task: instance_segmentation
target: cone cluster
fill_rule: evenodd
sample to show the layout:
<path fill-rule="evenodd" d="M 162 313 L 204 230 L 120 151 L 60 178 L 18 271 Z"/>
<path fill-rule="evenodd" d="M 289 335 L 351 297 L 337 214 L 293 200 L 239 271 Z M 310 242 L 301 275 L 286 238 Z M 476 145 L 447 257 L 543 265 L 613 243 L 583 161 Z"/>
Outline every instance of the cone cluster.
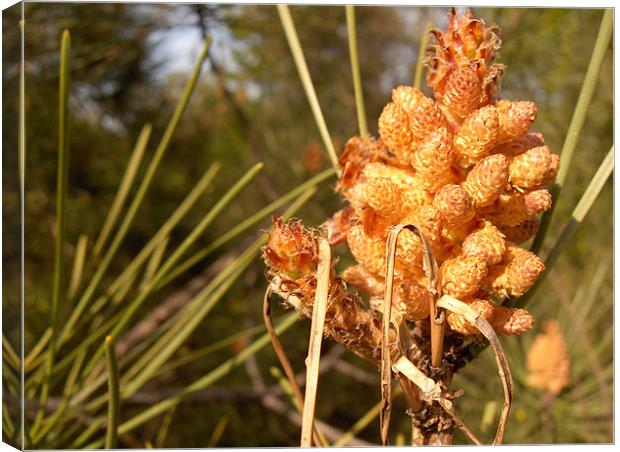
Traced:
<path fill-rule="evenodd" d="M 447 31 L 432 30 L 434 41 L 427 51 L 428 85 L 433 91 L 432 99 L 416 88 L 405 86 L 395 88 L 378 121 L 379 139 L 355 136 L 348 140 L 340 157 L 341 175 L 337 187 L 349 204 L 327 222 L 327 233 L 331 244 L 346 242 L 357 264 L 343 272 L 338 279 L 370 295 L 370 306 L 378 309 L 382 304 L 386 258 L 386 240 L 391 228 L 398 223 L 412 223 L 426 238 L 440 267 L 441 291 L 463 301 L 490 322 L 498 334 L 520 334 L 532 328 L 534 318 L 525 310 L 502 307 L 497 303 L 506 298 L 520 297 L 531 288 L 544 269 L 542 259 L 518 245 L 532 237 L 539 227 L 537 216 L 551 207 L 552 200 L 547 188 L 554 181 L 559 169 L 559 158 L 548 149 L 542 135 L 529 131 L 536 118 L 536 105 L 531 101 L 498 99 L 499 83 L 505 67 L 493 61 L 501 43 L 496 27 L 488 27 L 469 12 L 460 18 L 452 11 Z M 419 236 L 405 228 L 398 237 L 395 261 L 393 312 L 409 321 L 423 320 L 429 316 L 428 280 L 423 268 L 423 247 Z M 466 336 L 478 331 L 458 314 L 449 314 L 447 320 L 452 332 Z M 282 270 L 269 256 L 269 245 L 264 253 L 271 272 L 276 274 Z M 303 247 L 282 262 L 287 265 L 303 256 Z M 269 242 L 276 236 L 277 226 Z"/>

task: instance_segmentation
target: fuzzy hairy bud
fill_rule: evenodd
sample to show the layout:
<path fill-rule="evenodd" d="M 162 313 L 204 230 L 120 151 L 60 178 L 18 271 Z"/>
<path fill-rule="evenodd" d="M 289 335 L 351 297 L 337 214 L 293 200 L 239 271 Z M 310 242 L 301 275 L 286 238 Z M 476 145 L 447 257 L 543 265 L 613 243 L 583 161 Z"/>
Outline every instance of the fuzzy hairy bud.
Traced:
<path fill-rule="evenodd" d="M 412 164 L 423 185 L 429 192 L 433 193 L 443 186 L 454 181 L 454 176 L 451 169 L 454 155 L 452 145 L 452 136 L 446 128 L 442 127 L 431 133 L 426 139 L 416 150 L 413 156 Z"/>
<path fill-rule="evenodd" d="M 549 192 L 545 189 L 541 189 L 523 194 L 518 192 L 505 193 L 501 195 L 495 204 L 483 212 L 486 218 L 499 226 L 516 226 L 533 216 L 548 210 L 551 206 L 552 202 L 552 198 Z"/>
<path fill-rule="evenodd" d="M 510 164 L 510 172 L 509 179 L 511 183 L 515 188 L 527 190 L 543 186 L 543 183 L 549 180 L 553 180 L 559 169 L 559 156 L 555 159 L 553 159 L 548 147 L 545 145 L 530 149 L 523 153 L 513 158 Z"/>

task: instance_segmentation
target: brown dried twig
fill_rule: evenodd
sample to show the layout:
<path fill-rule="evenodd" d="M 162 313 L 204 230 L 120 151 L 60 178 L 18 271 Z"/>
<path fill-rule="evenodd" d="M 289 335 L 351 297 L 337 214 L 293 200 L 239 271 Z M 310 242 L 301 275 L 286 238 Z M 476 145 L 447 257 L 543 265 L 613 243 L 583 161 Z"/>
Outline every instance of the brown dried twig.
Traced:
<path fill-rule="evenodd" d="M 270 286 L 266 289 L 263 302 L 263 317 L 266 328 L 270 336 L 273 347 L 277 357 L 291 386 L 293 393 L 298 404 L 299 410 L 303 412 L 304 403 L 303 396 L 296 377 L 295 373 L 283 347 L 276 333 L 271 320 L 270 307 L 271 296 L 272 290 Z M 325 447 L 326 445 L 322 441 L 315 425 L 313 433 L 313 438 L 315 445 Z"/>
<path fill-rule="evenodd" d="M 302 413 L 302 427 L 300 447 L 311 447 L 311 438 L 313 429 L 315 408 L 318 385 L 318 376 L 322 341 L 330 287 L 331 255 L 331 248 L 326 238 L 319 238 L 319 251 L 317 271 L 317 284 L 314 301 L 310 335 L 309 344 L 309 352 L 306 361 L 307 370 L 304 403 Z"/>
<path fill-rule="evenodd" d="M 437 303 L 438 306 L 461 315 L 473 325 L 486 337 L 493 348 L 498 366 L 498 371 L 504 391 L 504 402 L 495 438 L 493 444 L 501 444 L 504 434 L 513 395 L 513 381 L 508 363 L 498 338 L 495 332 L 489 323 L 481 316 L 474 311 L 465 303 L 455 298 L 445 294 Z"/>
<path fill-rule="evenodd" d="M 436 383 L 434 380 L 427 376 L 409 360 L 405 356 L 401 356 L 393 366 L 394 371 L 403 375 L 422 390 L 427 399 L 437 401 L 460 429 L 464 432 L 469 439 L 477 445 L 482 445 L 481 441 L 475 435 L 455 412 L 452 402 L 446 398 L 440 384 Z"/>

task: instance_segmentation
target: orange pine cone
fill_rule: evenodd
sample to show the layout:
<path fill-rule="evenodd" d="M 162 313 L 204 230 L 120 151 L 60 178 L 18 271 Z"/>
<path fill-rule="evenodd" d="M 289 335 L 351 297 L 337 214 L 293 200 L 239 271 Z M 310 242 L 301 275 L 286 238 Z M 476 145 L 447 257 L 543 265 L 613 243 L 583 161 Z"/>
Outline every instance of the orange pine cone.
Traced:
<path fill-rule="evenodd" d="M 494 205 L 482 212 L 485 218 L 500 226 L 516 226 L 531 217 L 547 210 L 551 207 L 552 201 L 552 197 L 546 189 L 542 189 L 523 194 L 518 192 L 503 193 Z"/>
<path fill-rule="evenodd" d="M 408 212 L 407 207 L 402 201 L 404 194 L 400 187 L 390 179 L 381 177 L 373 177 L 357 183 L 350 193 L 350 202 L 357 212 L 364 206 L 370 207 L 375 212 L 386 220 L 386 222 L 394 224 L 399 222 Z"/>
<path fill-rule="evenodd" d="M 418 143 L 422 141 L 432 132 L 441 127 L 447 127 L 446 119 L 437 104 L 432 99 L 427 97 L 419 90 L 415 88 L 406 86 L 400 86 L 392 91 L 392 101 L 406 112 L 408 116 L 410 130 L 414 142 Z"/>
<path fill-rule="evenodd" d="M 525 242 L 536 235 L 540 225 L 540 222 L 535 218 L 529 218 L 520 223 L 515 226 L 500 226 L 499 228 L 502 233 L 506 236 L 506 240 L 519 244 Z"/>
<path fill-rule="evenodd" d="M 378 128 L 381 138 L 387 147 L 396 154 L 399 159 L 409 160 L 412 155 L 413 134 L 412 134 L 409 122 L 409 116 L 402 107 L 394 103 L 388 103 L 384 108 L 379 118 Z"/>
<path fill-rule="evenodd" d="M 495 154 L 484 158 L 477 163 L 475 167 L 471 170 L 462 186 L 471 197 L 474 203 L 478 207 L 483 207 L 492 204 L 500 195 L 505 189 L 508 181 L 509 173 L 509 166 L 508 159 L 502 154 Z"/>
<path fill-rule="evenodd" d="M 403 196 L 400 202 L 404 205 L 403 209 L 409 211 L 415 207 L 431 203 L 433 198 L 432 194 L 423 187 L 419 178 L 413 172 L 398 168 L 393 167 L 380 163 L 368 163 L 364 169 L 362 177 L 369 179 L 380 177 L 389 179 L 402 190 Z"/>
<path fill-rule="evenodd" d="M 436 242 L 441 237 L 442 224 L 440 212 L 437 208 L 431 205 L 424 205 L 415 207 L 403 221 L 403 222 L 412 224 L 422 232 L 428 241 L 432 243 Z"/>
<path fill-rule="evenodd" d="M 522 334 L 530 330 L 534 323 L 534 317 L 527 311 L 523 309 L 518 309 L 496 306 L 493 317 L 492 318 L 491 325 L 498 335 L 515 335 Z"/>
<path fill-rule="evenodd" d="M 560 330 L 558 320 L 551 320 L 542 326 L 543 332 L 537 336 L 527 354 L 526 366 L 530 373 L 527 380 L 527 384 L 556 396 L 569 384 L 570 376 L 570 358 L 566 341 Z"/>
<path fill-rule="evenodd" d="M 467 303 L 471 309 L 487 321 L 493 328 L 498 335 L 510 335 L 521 334 L 531 329 L 534 320 L 531 314 L 525 310 L 521 309 L 515 309 L 498 306 L 490 301 L 482 299 L 477 299 Z M 477 328 L 465 319 L 462 315 L 450 312 L 447 317 L 447 322 L 452 330 L 466 336 L 481 334 Z"/>
<path fill-rule="evenodd" d="M 510 164 L 510 174 L 509 179 L 514 188 L 526 190 L 543 186 L 543 183 L 549 180 L 553 180 L 559 169 L 559 156 L 553 159 L 547 146 L 543 145 L 530 149 L 523 153 L 513 158 Z"/>
<path fill-rule="evenodd" d="M 460 256 L 446 260 L 441 266 L 440 270 L 441 276 L 442 292 L 460 299 L 470 296 L 477 292 L 481 287 L 482 282 L 488 273 L 488 268 L 484 260 L 477 256 L 468 256 L 460 255 Z"/>
<path fill-rule="evenodd" d="M 454 176 L 452 173 L 451 167 L 454 156 L 452 146 L 452 136 L 446 128 L 442 127 L 431 133 L 420 145 L 416 150 L 413 156 L 412 165 L 416 171 L 422 186 L 432 193 L 436 192 L 441 186 L 454 182 Z"/>
<path fill-rule="evenodd" d="M 366 234 L 361 224 L 355 224 L 350 227 L 347 236 L 347 242 L 350 250 L 355 260 L 367 270 L 378 275 L 383 275 L 385 272 L 385 242 L 378 238 L 372 237 Z"/>
<path fill-rule="evenodd" d="M 500 262 L 506 249 L 505 238 L 498 228 L 489 222 L 485 222 L 484 226 L 467 236 L 463 242 L 462 247 L 462 254 L 465 256 L 477 257 L 484 261 L 487 266 L 495 265 Z"/>
<path fill-rule="evenodd" d="M 424 277 L 423 264 L 423 246 L 419 236 L 415 233 L 407 229 L 404 229 L 399 233 L 396 245 L 395 268 L 398 273 L 405 275 L 410 275 L 416 277 Z"/>
<path fill-rule="evenodd" d="M 496 147 L 492 151 L 492 153 L 501 153 L 509 157 L 514 157 L 523 153 L 528 150 L 545 144 L 543 135 L 539 133 L 528 133 L 512 141 L 507 142 Z"/>
<path fill-rule="evenodd" d="M 427 83 L 435 92 L 441 95 L 446 84 L 448 76 L 459 66 L 475 61 L 480 65 L 480 73 L 485 75 L 484 80 L 485 84 L 484 89 L 489 99 L 498 86 L 503 70 L 503 65 L 490 64 L 501 44 L 497 26 L 485 27 L 484 21 L 474 18 L 469 10 L 461 17 L 457 16 L 453 8 L 449 18 L 449 26 L 445 32 L 435 29 L 430 32 L 435 41 L 427 48 L 426 61 L 428 68 Z"/>
<path fill-rule="evenodd" d="M 476 60 L 457 68 L 449 75 L 443 92 L 436 92 L 436 97 L 442 104 L 447 115 L 451 119 L 459 124 L 472 112 L 482 106 L 484 99 L 483 81 L 479 71 L 479 64 Z"/>
<path fill-rule="evenodd" d="M 476 213 L 474 208 L 472 199 L 468 193 L 459 185 L 452 185 L 443 186 L 436 194 L 433 200 L 433 206 L 437 208 L 440 214 L 444 227 L 451 229 L 458 229 L 472 221 Z"/>
<path fill-rule="evenodd" d="M 535 120 L 537 113 L 537 109 L 534 103 L 529 101 L 515 101 L 501 100 L 496 103 L 496 107 L 498 112 L 499 124 L 499 134 L 497 143 L 502 144 L 519 138 L 527 132 Z"/>
<path fill-rule="evenodd" d="M 384 291 L 384 283 L 382 278 L 370 272 L 361 265 L 353 265 L 343 271 L 340 276 L 346 283 L 372 296 L 382 296 Z"/>
<path fill-rule="evenodd" d="M 545 268 L 543 261 L 536 255 L 511 243 L 507 248 L 502 262 L 489 268 L 488 275 L 484 282 L 485 289 L 492 295 L 501 299 L 509 297 L 520 297 L 531 288 Z"/>
<path fill-rule="evenodd" d="M 475 111 L 468 116 L 457 132 L 454 139 L 454 147 L 458 164 L 463 168 L 468 168 L 474 165 L 476 162 L 490 153 L 497 143 L 499 132 L 499 118 L 497 110 L 494 106 L 488 106 Z"/>

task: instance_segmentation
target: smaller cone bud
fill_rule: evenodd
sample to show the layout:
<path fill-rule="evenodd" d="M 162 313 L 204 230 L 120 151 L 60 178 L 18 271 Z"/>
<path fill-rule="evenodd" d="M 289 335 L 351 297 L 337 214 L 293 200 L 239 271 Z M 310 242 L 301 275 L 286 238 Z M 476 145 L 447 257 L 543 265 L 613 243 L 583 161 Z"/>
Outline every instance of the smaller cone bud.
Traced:
<path fill-rule="evenodd" d="M 395 266 L 400 272 L 417 277 L 421 277 L 424 275 L 423 266 L 423 246 L 418 234 L 408 229 L 402 229 L 398 236 L 396 247 Z"/>
<path fill-rule="evenodd" d="M 356 261 L 369 271 L 376 274 L 381 275 L 385 273 L 385 242 L 381 239 L 369 236 L 364 231 L 362 224 L 356 224 L 351 226 L 347 235 L 347 240 L 349 248 Z"/>
<path fill-rule="evenodd" d="M 281 218 L 274 217 L 273 220 L 274 225 L 269 234 L 268 243 L 263 249 L 264 258 L 267 264 L 273 272 L 281 274 L 287 278 L 296 279 L 312 274 L 316 269 L 318 258 L 318 250 L 314 235 L 309 231 L 305 229 L 300 221 L 291 219 L 288 223 L 284 223 Z"/>
<path fill-rule="evenodd" d="M 462 315 L 453 312 L 449 312 L 446 320 L 451 329 L 456 332 L 465 336 L 480 335 L 480 331 Z M 469 307 L 475 312 L 490 323 L 494 313 L 495 305 L 487 300 L 477 299 L 468 303 Z"/>
<path fill-rule="evenodd" d="M 514 157 L 523 153 L 532 148 L 545 145 L 543 135 L 539 133 L 527 133 L 521 137 L 498 146 L 493 149 L 491 153 L 501 153 L 509 157 Z"/>
<path fill-rule="evenodd" d="M 442 127 L 431 133 L 419 146 L 413 156 L 413 160 L 412 164 L 424 188 L 433 193 L 443 186 L 453 182 L 454 178 L 451 169 L 453 159 L 452 136 L 446 128 Z"/>
<path fill-rule="evenodd" d="M 440 214 L 444 227 L 451 229 L 457 229 L 472 221 L 476 213 L 474 208 L 472 199 L 468 193 L 459 185 L 446 185 L 438 191 L 433 200 L 433 206 L 437 208 Z"/>
<path fill-rule="evenodd" d="M 419 90 L 413 87 L 399 86 L 392 93 L 392 97 L 393 103 L 399 106 L 408 116 L 408 121 L 412 138 L 415 143 L 419 143 L 425 139 L 429 134 L 441 127 L 447 127 L 446 119 L 438 106 L 432 99 L 427 97 Z"/>
<path fill-rule="evenodd" d="M 557 154 L 550 154 L 550 162 L 547 174 L 546 175 L 540 185 L 540 187 L 547 187 L 554 183 L 557 176 L 559 172 L 560 166 L 560 156 Z"/>
<path fill-rule="evenodd" d="M 446 260 L 441 267 L 441 274 L 442 292 L 450 295 L 456 298 L 461 299 L 472 295 L 480 289 L 482 282 L 487 275 L 488 270 L 487 266 L 483 260 L 476 256 L 464 256 L 462 255 L 457 257 Z"/>
<path fill-rule="evenodd" d="M 405 219 L 404 222 L 407 223 L 412 224 L 418 228 L 431 243 L 435 242 L 441 237 L 442 224 L 440 212 L 435 206 L 429 205 L 423 205 L 414 208 Z"/>
<path fill-rule="evenodd" d="M 519 244 L 525 242 L 536 235 L 540 225 L 540 222 L 535 218 L 529 218 L 520 223 L 515 226 L 500 226 L 500 230 L 505 236 L 507 240 Z"/>
<path fill-rule="evenodd" d="M 510 164 L 510 174 L 509 179 L 512 185 L 519 189 L 532 189 L 543 185 L 546 180 L 553 180 L 559 168 L 559 159 L 552 159 L 548 146 L 540 146 L 531 149 L 513 158 Z"/>
<path fill-rule="evenodd" d="M 384 288 L 384 284 L 383 280 L 360 265 L 355 265 L 350 267 L 349 267 L 342 272 L 341 277 L 346 283 L 372 296 L 383 296 Z"/>
<path fill-rule="evenodd" d="M 504 236 L 499 229 L 488 221 L 484 226 L 466 237 L 462 245 L 462 255 L 467 256 L 477 257 L 485 262 L 487 266 L 495 265 L 501 261 L 506 248 Z"/>
<path fill-rule="evenodd" d="M 438 97 L 451 118 L 460 123 L 473 111 L 479 108 L 482 104 L 484 96 L 483 81 L 478 73 L 479 64 L 476 60 L 472 62 L 461 66 L 449 75 L 443 92 Z"/>
<path fill-rule="evenodd" d="M 454 140 L 454 147 L 458 164 L 464 168 L 468 168 L 472 166 L 480 159 L 488 155 L 495 146 L 497 142 L 499 134 L 499 118 L 497 110 L 494 106 L 486 106 L 470 114 L 456 133 Z"/>
<path fill-rule="evenodd" d="M 381 216 L 388 222 L 395 223 L 399 222 L 408 212 L 402 201 L 404 194 L 398 185 L 394 183 L 391 179 L 379 177 L 373 177 L 364 181 L 360 181 L 351 192 L 352 195 L 350 201 L 357 211 L 361 205 L 368 206 Z"/>
<path fill-rule="evenodd" d="M 527 250 L 514 245 L 508 246 L 502 262 L 489 268 L 488 277 L 484 280 L 484 285 L 487 291 L 494 296 L 501 299 L 509 297 L 520 297 L 531 288 L 545 268 L 541 259 L 536 255 Z"/>
<path fill-rule="evenodd" d="M 527 132 L 536 119 L 537 111 L 535 104 L 529 101 L 515 101 L 501 100 L 496 103 L 496 107 L 498 112 L 499 124 L 499 134 L 497 142 L 499 144 L 505 143 L 519 138 Z"/>
<path fill-rule="evenodd" d="M 530 330 L 534 323 L 534 318 L 529 312 L 523 309 L 518 309 L 496 306 L 494 312 L 491 323 L 491 325 L 498 335 L 515 335 L 522 334 Z"/>
<path fill-rule="evenodd" d="M 491 210 L 484 211 L 485 218 L 500 226 L 516 226 L 531 217 L 547 210 L 551 207 L 552 201 L 552 197 L 546 189 L 542 189 L 523 194 L 516 192 L 506 193 L 501 195 L 497 202 L 493 205 Z"/>
<path fill-rule="evenodd" d="M 475 205 L 481 207 L 487 206 L 493 203 L 500 195 L 505 190 L 509 175 L 509 166 L 508 159 L 502 154 L 494 154 L 479 161 L 473 169 L 469 173 L 466 180 L 463 184 L 463 187 L 471 197 Z"/>
<path fill-rule="evenodd" d="M 413 138 L 410 128 L 408 115 L 399 105 L 392 103 L 388 103 L 384 108 L 379 118 L 378 128 L 381 138 L 386 146 L 397 155 L 398 158 L 410 157 Z"/>

